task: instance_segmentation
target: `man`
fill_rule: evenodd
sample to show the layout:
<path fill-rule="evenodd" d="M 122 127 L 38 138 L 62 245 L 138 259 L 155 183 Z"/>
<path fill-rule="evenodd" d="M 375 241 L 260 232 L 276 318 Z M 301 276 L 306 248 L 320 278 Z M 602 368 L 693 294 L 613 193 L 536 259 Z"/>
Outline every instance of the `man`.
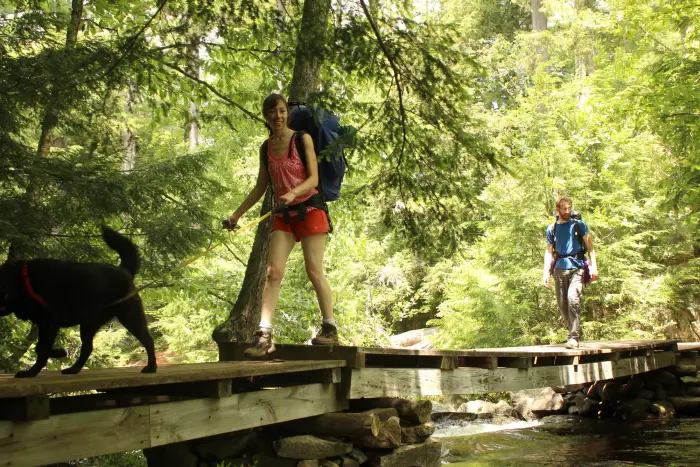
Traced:
<path fill-rule="evenodd" d="M 571 218 L 572 212 L 572 200 L 566 197 L 562 197 L 557 200 L 556 207 L 558 217 L 556 222 L 547 228 L 547 247 L 545 252 L 543 282 L 548 289 L 553 270 L 558 308 L 568 329 L 568 337 L 565 346 L 571 349 L 578 349 L 581 336 L 580 322 L 581 304 L 584 274 L 584 258 L 583 241 L 588 251 L 590 258 L 589 272 L 591 281 L 596 280 L 598 276 L 596 257 L 588 227 L 582 220 L 575 221 Z"/>

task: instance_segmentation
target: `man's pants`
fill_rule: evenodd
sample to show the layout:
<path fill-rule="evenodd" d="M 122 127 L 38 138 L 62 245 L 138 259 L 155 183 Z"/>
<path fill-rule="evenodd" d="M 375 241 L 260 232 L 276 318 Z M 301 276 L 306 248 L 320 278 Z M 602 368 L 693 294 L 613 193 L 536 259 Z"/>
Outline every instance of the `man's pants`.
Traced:
<path fill-rule="evenodd" d="M 579 341 L 581 336 L 580 322 L 583 282 L 583 269 L 555 269 L 554 270 L 555 291 L 559 310 L 568 329 L 568 339 L 573 338 Z"/>

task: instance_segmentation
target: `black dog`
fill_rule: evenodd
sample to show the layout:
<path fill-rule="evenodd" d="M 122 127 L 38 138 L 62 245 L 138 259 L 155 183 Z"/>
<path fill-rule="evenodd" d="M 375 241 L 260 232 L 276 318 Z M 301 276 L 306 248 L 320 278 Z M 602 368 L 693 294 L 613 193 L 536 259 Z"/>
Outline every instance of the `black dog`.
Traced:
<path fill-rule="evenodd" d="M 130 240 L 113 230 L 103 226 L 102 236 L 107 245 L 118 253 L 121 259 L 120 267 L 99 263 L 82 263 L 48 259 L 39 259 L 9 262 L 0 266 L 0 317 L 14 313 L 16 317 L 35 323 L 38 327 L 37 361 L 30 369 L 18 372 L 15 377 L 35 377 L 47 363 L 59 328 L 80 325 L 81 347 L 79 358 L 70 368 L 61 371 L 65 374 L 77 374 L 86 363 L 93 349 L 93 339 L 98 329 L 114 317 L 146 347 L 148 362 L 142 373 L 154 373 L 157 367 L 154 349 L 154 342 L 147 328 L 145 315 L 140 297 L 134 291 L 133 279 L 140 266 L 140 258 L 137 248 Z"/>

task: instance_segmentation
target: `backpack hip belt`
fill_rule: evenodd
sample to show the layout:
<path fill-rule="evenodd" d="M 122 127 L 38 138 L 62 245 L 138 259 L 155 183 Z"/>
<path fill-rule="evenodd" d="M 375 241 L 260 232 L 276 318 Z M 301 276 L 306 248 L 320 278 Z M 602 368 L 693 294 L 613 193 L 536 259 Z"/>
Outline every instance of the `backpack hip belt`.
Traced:
<path fill-rule="evenodd" d="M 277 211 L 282 213 L 285 223 L 290 224 L 291 222 L 291 217 L 290 212 L 296 212 L 299 219 L 303 221 L 306 215 L 307 207 L 310 207 L 323 210 L 327 212 L 326 204 L 320 194 L 316 193 L 306 200 L 294 205 L 283 208 Z"/>

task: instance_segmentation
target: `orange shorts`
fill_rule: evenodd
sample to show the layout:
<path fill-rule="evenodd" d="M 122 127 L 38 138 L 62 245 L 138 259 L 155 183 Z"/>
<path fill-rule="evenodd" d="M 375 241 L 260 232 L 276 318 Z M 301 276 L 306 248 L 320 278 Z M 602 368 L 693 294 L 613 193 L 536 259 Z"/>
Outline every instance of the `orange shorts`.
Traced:
<path fill-rule="evenodd" d="M 294 234 L 297 242 L 306 237 L 321 233 L 328 233 L 329 229 L 328 217 L 325 211 L 321 209 L 314 209 L 307 213 L 302 221 L 296 216 L 291 217 L 291 221 L 289 224 L 285 222 L 283 217 L 279 216 L 275 216 L 272 227 L 272 231 L 280 231 L 289 232 Z"/>

